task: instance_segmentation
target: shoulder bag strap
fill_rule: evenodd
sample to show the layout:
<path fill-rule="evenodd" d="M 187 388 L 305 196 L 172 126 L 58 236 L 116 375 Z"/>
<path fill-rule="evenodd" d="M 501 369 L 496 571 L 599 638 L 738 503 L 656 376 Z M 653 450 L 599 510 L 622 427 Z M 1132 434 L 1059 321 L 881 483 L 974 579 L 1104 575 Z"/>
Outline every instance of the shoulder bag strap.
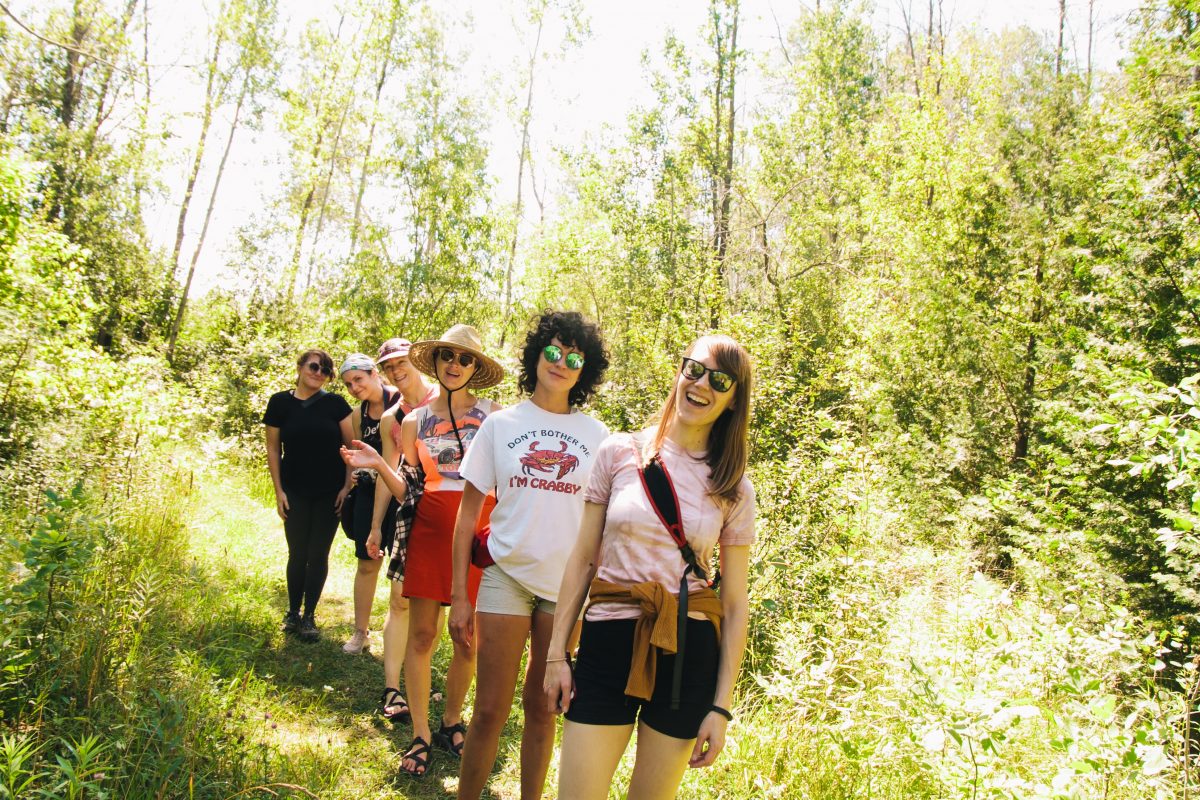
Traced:
<path fill-rule="evenodd" d="M 687 565 L 681 577 L 677 602 L 677 645 L 672 679 L 671 710 L 678 710 L 680 703 L 683 668 L 685 658 L 688 611 L 688 590 L 687 575 L 690 570 L 708 584 L 707 575 L 698 563 L 694 552 L 688 543 L 683 530 L 680 507 L 673 483 L 659 456 L 655 455 L 646 466 L 638 470 L 643 487 L 657 516 L 669 532 Z"/>

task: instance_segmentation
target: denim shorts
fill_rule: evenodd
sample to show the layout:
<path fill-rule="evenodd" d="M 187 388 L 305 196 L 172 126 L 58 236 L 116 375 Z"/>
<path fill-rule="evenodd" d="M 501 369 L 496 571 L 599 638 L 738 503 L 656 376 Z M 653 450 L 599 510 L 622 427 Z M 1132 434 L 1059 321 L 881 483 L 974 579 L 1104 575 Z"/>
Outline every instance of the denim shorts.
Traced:
<path fill-rule="evenodd" d="M 505 615 L 529 617 L 537 610 L 553 616 L 556 608 L 555 602 L 533 594 L 521 584 L 505 572 L 496 563 L 484 568 L 476 605 L 476 612 Z"/>

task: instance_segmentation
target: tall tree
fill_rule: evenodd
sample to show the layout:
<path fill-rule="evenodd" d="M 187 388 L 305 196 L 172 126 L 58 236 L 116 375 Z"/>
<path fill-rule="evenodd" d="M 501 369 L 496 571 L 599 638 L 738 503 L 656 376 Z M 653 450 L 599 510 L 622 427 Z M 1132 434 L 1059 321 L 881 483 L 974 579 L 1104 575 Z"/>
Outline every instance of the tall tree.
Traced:
<path fill-rule="evenodd" d="M 262 94 L 273 85 L 278 68 L 277 53 L 279 42 L 276 32 L 277 0 L 229 0 L 223 9 L 227 31 L 219 40 L 227 37 L 236 54 L 229 64 L 217 70 L 224 73 L 220 82 L 224 87 L 238 86 L 224 148 L 214 178 L 201 230 L 195 244 L 177 309 L 170 329 L 167 351 L 169 359 L 173 359 L 177 339 L 185 314 L 193 280 L 216 204 L 221 182 L 233 143 L 247 105 L 258 106 Z M 204 136 L 202 132 L 180 219 L 180 227 L 176 240 L 176 260 L 181 242 L 182 227 L 200 159 Z M 206 94 L 205 113 L 211 119 L 210 104 L 213 66 L 209 66 L 209 90 Z M 219 53 L 218 46 L 214 51 L 214 60 Z"/>
<path fill-rule="evenodd" d="M 512 323 L 513 282 L 524 212 L 524 191 L 527 167 L 530 174 L 531 187 L 536 197 L 536 177 L 534 170 L 531 138 L 537 69 L 543 57 L 542 42 L 548 14 L 554 14 L 563 24 L 565 29 L 560 50 L 578 43 L 586 33 L 588 24 L 583 7 L 579 2 L 553 2 L 549 0 L 530 0 L 526 9 L 525 29 L 532 42 L 527 45 L 528 57 L 521 74 L 525 96 L 523 105 L 517 113 L 520 132 L 514 212 L 504 277 L 503 316 L 500 345 L 503 346 Z"/>

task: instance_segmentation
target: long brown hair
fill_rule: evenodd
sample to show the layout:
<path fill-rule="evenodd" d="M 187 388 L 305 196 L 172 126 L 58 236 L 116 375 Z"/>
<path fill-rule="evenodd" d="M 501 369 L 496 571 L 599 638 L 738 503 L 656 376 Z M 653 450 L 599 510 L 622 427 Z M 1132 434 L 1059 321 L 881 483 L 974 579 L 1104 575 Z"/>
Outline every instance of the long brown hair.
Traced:
<path fill-rule="evenodd" d="M 738 499 L 740 483 L 743 477 L 748 459 L 748 434 L 753 378 L 752 364 L 748 352 L 731 337 L 720 334 L 711 334 L 702 337 L 691 344 L 683 355 L 690 356 L 699 343 L 705 343 L 719 368 L 736 378 L 733 402 L 717 419 L 710 431 L 705 461 L 710 469 L 710 493 L 732 502 Z M 658 453 L 667 435 L 667 425 L 676 412 L 679 382 L 677 378 L 672 382 L 672 388 L 657 416 L 658 426 L 649 451 L 645 456 L 648 460 Z"/>

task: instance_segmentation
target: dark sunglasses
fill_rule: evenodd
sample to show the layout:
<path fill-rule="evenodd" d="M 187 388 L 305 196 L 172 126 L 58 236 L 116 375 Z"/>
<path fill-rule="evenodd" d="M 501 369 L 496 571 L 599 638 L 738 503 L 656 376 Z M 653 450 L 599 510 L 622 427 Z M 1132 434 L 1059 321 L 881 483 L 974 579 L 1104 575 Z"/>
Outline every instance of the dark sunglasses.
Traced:
<path fill-rule="evenodd" d="M 542 354 L 546 361 L 552 364 L 557 364 L 564 356 L 562 349 L 555 345 L 551 344 L 543 348 Z M 565 365 L 572 370 L 580 370 L 584 364 L 584 357 L 578 353 L 570 353 L 565 355 Z"/>
<path fill-rule="evenodd" d="M 315 374 L 320 374 L 326 377 L 331 377 L 333 373 L 332 367 L 322 365 L 318 362 L 307 362 L 304 366 L 309 371 Z"/>
<path fill-rule="evenodd" d="M 477 359 L 474 355 L 465 352 L 457 353 L 453 350 L 446 348 L 439 348 L 435 354 L 438 359 L 446 363 L 451 363 L 457 358 L 458 364 L 464 368 L 468 368 L 475 364 Z"/>
<path fill-rule="evenodd" d="M 710 386 L 717 392 L 724 393 L 732 389 L 736 379 L 726 372 L 709 368 L 694 359 L 683 356 L 680 371 L 681 375 L 691 381 L 696 381 L 708 373 Z"/>

